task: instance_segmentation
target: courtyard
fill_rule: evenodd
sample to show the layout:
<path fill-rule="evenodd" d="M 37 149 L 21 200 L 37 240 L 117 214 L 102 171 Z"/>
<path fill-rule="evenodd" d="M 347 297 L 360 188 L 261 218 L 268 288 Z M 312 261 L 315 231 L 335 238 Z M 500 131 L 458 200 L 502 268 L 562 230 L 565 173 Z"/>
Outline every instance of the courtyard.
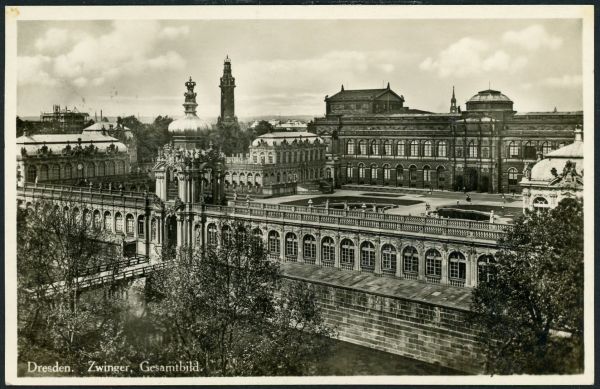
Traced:
<path fill-rule="evenodd" d="M 481 193 L 469 193 L 470 201 L 466 201 L 468 196 L 461 192 L 439 191 L 429 192 L 425 191 L 379 192 L 370 192 L 368 187 L 362 190 L 346 189 L 340 189 L 329 195 L 317 194 L 300 194 L 262 199 L 253 199 L 253 201 L 274 204 L 303 206 L 326 207 L 351 210 L 365 208 L 365 210 L 373 212 L 374 205 L 377 212 L 382 212 L 392 214 L 416 216 L 424 216 L 428 210 L 433 212 L 441 208 L 446 209 L 458 210 L 454 214 L 463 210 L 482 214 L 494 212 L 494 223 L 510 223 L 517 217 L 522 214 L 522 201 L 519 195 L 508 195 Z M 454 218 L 461 218 L 455 214 Z"/>

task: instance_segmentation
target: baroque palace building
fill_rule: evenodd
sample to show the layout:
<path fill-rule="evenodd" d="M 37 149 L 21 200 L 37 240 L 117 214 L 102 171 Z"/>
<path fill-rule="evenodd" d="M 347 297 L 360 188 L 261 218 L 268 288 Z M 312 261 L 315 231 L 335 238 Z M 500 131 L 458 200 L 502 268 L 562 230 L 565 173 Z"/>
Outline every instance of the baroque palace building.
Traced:
<path fill-rule="evenodd" d="M 583 124 L 583 112 L 516 112 L 511 99 L 499 91 L 490 89 L 481 91 L 468 100 L 464 112 L 459 109 L 453 89 L 449 113 L 432 113 L 406 107 L 404 97 L 394 92 L 389 85 L 385 89 L 345 90 L 343 86 L 337 94 L 325 97 L 326 115 L 314 120 L 316 132 L 327 144 L 327 175 L 333 177 L 336 184 L 357 184 L 489 192 L 494 193 L 521 192 L 520 184 L 526 164 L 534 162 L 554 150 L 572 142 L 575 126 Z"/>

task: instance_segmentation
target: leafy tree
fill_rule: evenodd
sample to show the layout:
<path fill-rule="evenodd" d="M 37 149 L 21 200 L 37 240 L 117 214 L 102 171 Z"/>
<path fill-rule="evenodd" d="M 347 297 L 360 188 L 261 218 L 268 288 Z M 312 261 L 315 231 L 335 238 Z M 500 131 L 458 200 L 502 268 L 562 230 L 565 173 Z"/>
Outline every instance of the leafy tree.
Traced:
<path fill-rule="evenodd" d="M 518 373 L 538 374 L 551 373 L 577 373 L 583 371 L 583 205 L 581 200 L 565 199 L 555 208 L 547 212 L 529 212 L 515 222 L 514 226 L 500 242 L 500 249 L 487 272 L 480 273 L 483 279 L 473 291 L 471 320 L 480 332 L 480 338 L 487 354 L 487 370 L 491 373 L 509 374 Z"/>
<path fill-rule="evenodd" d="M 305 374 L 309 362 L 314 360 L 316 355 L 327 353 L 330 343 L 327 338 L 334 334 L 324 323 L 319 308 L 315 302 L 315 291 L 303 283 L 284 282 L 278 264 L 267 259 L 261 240 L 242 225 L 234 225 L 231 234 L 223 235 L 220 247 L 210 246 L 203 252 L 187 248 L 178 253 L 176 265 L 153 279 L 154 290 L 161 297 L 149 302 L 149 308 L 173 338 L 164 348 L 164 354 L 175 360 L 180 359 L 200 361 L 203 375 L 211 376 L 270 375 L 294 375 Z"/>
<path fill-rule="evenodd" d="M 260 120 L 254 128 L 254 133 L 256 137 L 260 136 L 267 133 L 273 132 L 274 128 L 272 124 L 267 121 L 263 120 Z"/>
<path fill-rule="evenodd" d="M 115 283 L 110 280 L 93 291 L 83 292 L 81 283 L 86 275 L 102 264 L 114 267 L 119 254 L 114 245 L 108 245 L 102 242 L 106 237 L 100 229 L 93 227 L 90 214 L 83 215 L 72 205 L 66 210 L 51 203 L 40 202 L 27 210 L 18 209 L 17 232 L 17 285 L 18 307 L 17 311 L 19 361 L 37 361 L 41 363 L 54 363 L 57 359 L 76 368 L 85 368 L 88 356 L 99 350 L 107 335 L 115 331 L 115 318 L 122 312 L 123 306 L 113 295 Z"/>

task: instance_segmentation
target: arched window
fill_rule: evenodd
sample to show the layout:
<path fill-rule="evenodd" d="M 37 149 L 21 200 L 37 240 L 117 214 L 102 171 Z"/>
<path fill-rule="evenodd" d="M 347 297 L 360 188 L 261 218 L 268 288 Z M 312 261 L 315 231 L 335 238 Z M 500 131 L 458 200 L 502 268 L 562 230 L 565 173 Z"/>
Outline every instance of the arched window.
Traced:
<path fill-rule="evenodd" d="M 295 261 L 297 259 L 298 253 L 298 240 L 296 234 L 292 233 L 287 233 L 285 239 L 285 255 L 286 259 Z"/>
<path fill-rule="evenodd" d="M 466 261 L 465 257 L 462 253 L 454 251 L 450 254 L 449 259 L 449 277 L 452 284 L 452 280 L 456 280 L 460 284 L 453 284 L 456 286 L 461 286 L 460 282 L 464 282 L 466 278 Z"/>
<path fill-rule="evenodd" d="M 477 144 L 474 143 L 476 142 L 470 142 L 468 146 L 468 157 L 471 158 L 477 158 L 478 154 Z"/>
<path fill-rule="evenodd" d="M 544 142 L 542 145 L 542 153 L 544 157 L 550 152 L 552 151 L 552 148 L 550 143 L 548 142 Z"/>
<path fill-rule="evenodd" d="M 414 156 L 419 156 L 419 145 L 418 141 L 411 141 L 410 146 L 410 156 L 416 157 Z"/>
<path fill-rule="evenodd" d="M 361 265 L 361 269 L 367 271 L 373 271 L 375 266 L 375 248 L 372 242 L 366 241 L 361 244 L 360 251 Z"/>
<path fill-rule="evenodd" d="M 113 162 L 111 161 L 106 161 L 106 175 L 115 175 L 115 167 Z"/>
<path fill-rule="evenodd" d="M 72 178 L 72 165 L 69 163 L 67 163 L 64 167 L 64 177 L 65 179 L 69 179 Z"/>
<path fill-rule="evenodd" d="M 442 258 L 441 253 L 435 249 L 431 249 L 426 252 L 425 256 L 426 264 L 426 276 L 430 277 L 439 278 L 441 277 Z"/>
<path fill-rule="evenodd" d="M 445 141 L 440 141 L 439 143 L 438 141 L 437 156 L 440 157 L 446 157 L 447 155 L 447 145 Z"/>
<path fill-rule="evenodd" d="M 151 241 L 156 242 L 158 237 L 158 224 L 156 218 L 152 218 L 151 223 Z"/>
<path fill-rule="evenodd" d="M 360 163 L 358 166 L 359 178 L 361 178 L 361 179 L 365 177 L 365 168 L 364 164 Z"/>
<path fill-rule="evenodd" d="M 371 177 L 374 181 L 375 180 L 378 178 L 378 173 L 377 166 L 376 164 L 372 164 L 370 168 L 371 173 Z"/>
<path fill-rule="evenodd" d="M 477 259 L 478 273 L 478 283 L 484 282 L 488 282 L 492 279 L 493 275 L 493 268 L 491 265 L 495 262 L 495 258 L 491 255 L 482 255 Z"/>
<path fill-rule="evenodd" d="M 340 266 L 345 269 L 352 270 L 354 266 L 354 243 L 349 239 L 345 239 L 341 241 L 340 246 L 341 250 L 340 251 Z"/>
<path fill-rule="evenodd" d="M 515 142 L 510 142 L 509 145 L 509 158 L 518 157 L 519 155 L 519 147 L 517 143 Z"/>
<path fill-rule="evenodd" d="M 281 177 L 279 172 L 277 172 L 277 177 L 276 175 L 277 179 L 277 183 L 280 183 L 281 181 Z"/>
<path fill-rule="evenodd" d="M 258 163 L 258 156 L 256 154 L 252 154 L 252 157 L 253 163 Z"/>
<path fill-rule="evenodd" d="M 284 183 L 287 182 L 288 182 L 288 177 L 287 172 L 283 172 L 282 179 Z"/>
<path fill-rule="evenodd" d="M 518 172 L 516 168 L 512 168 L 508 169 L 508 184 L 511 185 L 516 185 L 518 181 Z"/>
<path fill-rule="evenodd" d="M 217 246 L 218 242 L 218 231 L 217 226 L 213 223 L 212 223 L 207 226 L 207 245 L 213 247 Z"/>
<path fill-rule="evenodd" d="M 430 167 L 426 165 L 426 166 L 423 167 L 423 180 L 426 184 L 430 182 Z"/>
<path fill-rule="evenodd" d="M 269 164 L 273 164 L 274 160 L 273 162 L 273 155 L 274 154 L 270 153 L 268 155 L 268 162 Z"/>
<path fill-rule="evenodd" d="M 101 214 L 99 210 L 95 210 L 93 213 L 93 226 L 96 230 L 97 229 L 101 228 Z"/>
<path fill-rule="evenodd" d="M 223 225 L 221 228 L 222 245 L 226 247 L 228 247 L 233 241 L 233 234 L 231 228 L 227 225 Z"/>
<path fill-rule="evenodd" d="M 391 172 L 390 165 L 388 164 L 384 164 L 383 167 L 384 180 L 387 181 L 389 181 L 391 177 Z"/>
<path fill-rule="evenodd" d="M 385 273 L 395 274 L 396 270 L 396 266 L 397 258 L 396 250 L 394 246 L 390 244 L 385 244 L 382 248 L 381 256 L 382 264 L 382 271 Z"/>
<path fill-rule="evenodd" d="M 57 164 L 53 164 L 51 170 L 50 175 L 50 179 L 52 180 L 56 180 L 60 179 L 60 166 Z"/>
<path fill-rule="evenodd" d="M 526 159 L 536 159 L 537 155 L 536 147 L 529 141 L 523 145 L 523 157 Z"/>
<path fill-rule="evenodd" d="M 392 146 L 390 141 L 386 140 L 383 145 L 383 154 L 388 156 L 392 155 Z"/>
<path fill-rule="evenodd" d="M 142 215 L 141 214 L 138 218 L 138 235 L 140 238 L 144 238 L 145 236 L 145 217 Z"/>
<path fill-rule="evenodd" d="M 126 217 L 125 231 L 128 236 L 133 236 L 134 234 L 134 219 L 133 215 L 129 214 Z"/>
<path fill-rule="evenodd" d="M 398 141 L 397 145 L 396 154 L 398 156 L 405 156 L 405 141 L 401 140 L 403 141 Z"/>
<path fill-rule="evenodd" d="M 115 216 L 115 231 L 118 232 L 123 232 L 123 218 L 121 214 L 120 213 L 116 213 Z"/>
<path fill-rule="evenodd" d="M 42 164 L 40 168 L 40 174 L 39 181 L 44 181 L 48 180 L 49 169 L 47 164 Z"/>
<path fill-rule="evenodd" d="M 412 187 L 416 187 L 417 175 L 417 168 L 415 165 L 411 165 L 409 168 L 409 185 Z"/>
<path fill-rule="evenodd" d="M 426 141 L 424 144 L 423 149 L 423 153 L 425 157 L 431 157 L 432 155 L 432 142 L 430 141 Z"/>
<path fill-rule="evenodd" d="M 403 165 L 397 165 L 396 168 L 396 186 L 400 187 L 403 186 L 404 176 L 404 170 L 402 166 Z"/>
<path fill-rule="evenodd" d="M 95 177 L 95 167 L 94 163 L 88 163 L 86 169 L 86 177 Z"/>
<path fill-rule="evenodd" d="M 437 185 L 439 189 L 443 189 L 445 184 L 445 167 L 443 166 L 438 166 L 437 169 L 436 173 L 437 179 Z"/>
<path fill-rule="evenodd" d="M 372 140 L 370 144 L 370 154 L 373 155 L 378 155 L 379 153 L 379 145 L 376 140 Z"/>
<path fill-rule="evenodd" d="M 279 255 L 280 253 L 280 236 L 278 232 L 276 231 L 270 231 L 268 235 L 268 250 L 270 254 Z"/>
<path fill-rule="evenodd" d="M 305 235 L 303 241 L 303 257 L 305 261 L 311 263 L 315 263 L 316 259 L 316 252 L 317 248 L 316 243 L 316 239 L 311 235 Z"/>
<path fill-rule="evenodd" d="M 35 166 L 31 165 L 27 167 L 27 177 L 26 181 L 29 182 L 35 182 L 37 177 L 37 170 Z"/>
<path fill-rule="evenodd" d="M 544 208 L 544 209 L 549 207 L 549 204 L 547 200 L 543 197 L 535 197 L 533 201 L 533 205 L 534 209 L 540 209 Z"/>
<path fill-rule="evenodd" d="M 112 232 L 112 217 L 111 213 L 107 211 L 104 215 L 104 230 L 110 232 Z"/>
<path fill-rule="evenodd" d="M 360 140 L 358 144 L 359 147 L 358 152 L 359 155 L 366 155 L 367 153 L 367 145 L 365 140 Z"/>
<path fill-rule="evenodd" d="M 416 275 L 418 272 L 419 262 L 418 253 L 416 248 L 412 246 L 407 246 L 403 251 L 403 269 L 404 273 L 412 274 Z"/>
<path fill-rule="evenodd" d="M 252 244 L 256 251 L 257 250 L 262 246 L 263 242 L 263 234 L 261 229 L 257 227 L 252 230 Z"/>
<path fill-rule="evenodd" d="M 323 265 L 328 266 L 333 266 L 335 259 L 335 245 L 334 240 L 330 237 L 324 237 L 322 241 L 322 258 L 321 258 Z"/>

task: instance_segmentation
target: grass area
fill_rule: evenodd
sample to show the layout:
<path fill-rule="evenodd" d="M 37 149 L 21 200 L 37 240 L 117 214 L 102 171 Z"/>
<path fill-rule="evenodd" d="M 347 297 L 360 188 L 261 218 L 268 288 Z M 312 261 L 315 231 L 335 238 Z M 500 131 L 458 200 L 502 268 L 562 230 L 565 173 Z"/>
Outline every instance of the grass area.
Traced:
<path fill-rule="evenodd" d="M 360 204 L 364 203 L 369 204 L 392 204 L 402 206 L 408 206 L 423 203 L 423 201 L 417 200 L 411 200 L 387 198 L 385 199 L 372 197 L 356 196 L 323 196 L 312 198 L 313 205 L 324 205 L 329 198 L 329 203 L 342 203 L 347 202 L 350 204 Z M 308 199 L 303 199 L 281 203 L 288 205 L 295 205 L 308 206 Z"/>
<path fill-rule="evenodd" d="M 514 219 L 520 215 L 522 215 L 522 208 L 511 207 L 493 206 L 489 205 L 469 204 L 461 204 L 459 205 L 449 205 L 448 208 L 456 208 L 468 210 L 473 210 L 486 212 L 490 212 L 493 210 L 495 215 L 499 217 L 505 217 Z M 444 208 L 443 206 L 439 208 Z"/>
<path fill-rule="evenodd" d="M 389 198 L 402 197 L 406 195 L 401 194 L 383 193 L 361 193 L 361 196 L 365 196 L 384 197 L 391 197 Z"/>

